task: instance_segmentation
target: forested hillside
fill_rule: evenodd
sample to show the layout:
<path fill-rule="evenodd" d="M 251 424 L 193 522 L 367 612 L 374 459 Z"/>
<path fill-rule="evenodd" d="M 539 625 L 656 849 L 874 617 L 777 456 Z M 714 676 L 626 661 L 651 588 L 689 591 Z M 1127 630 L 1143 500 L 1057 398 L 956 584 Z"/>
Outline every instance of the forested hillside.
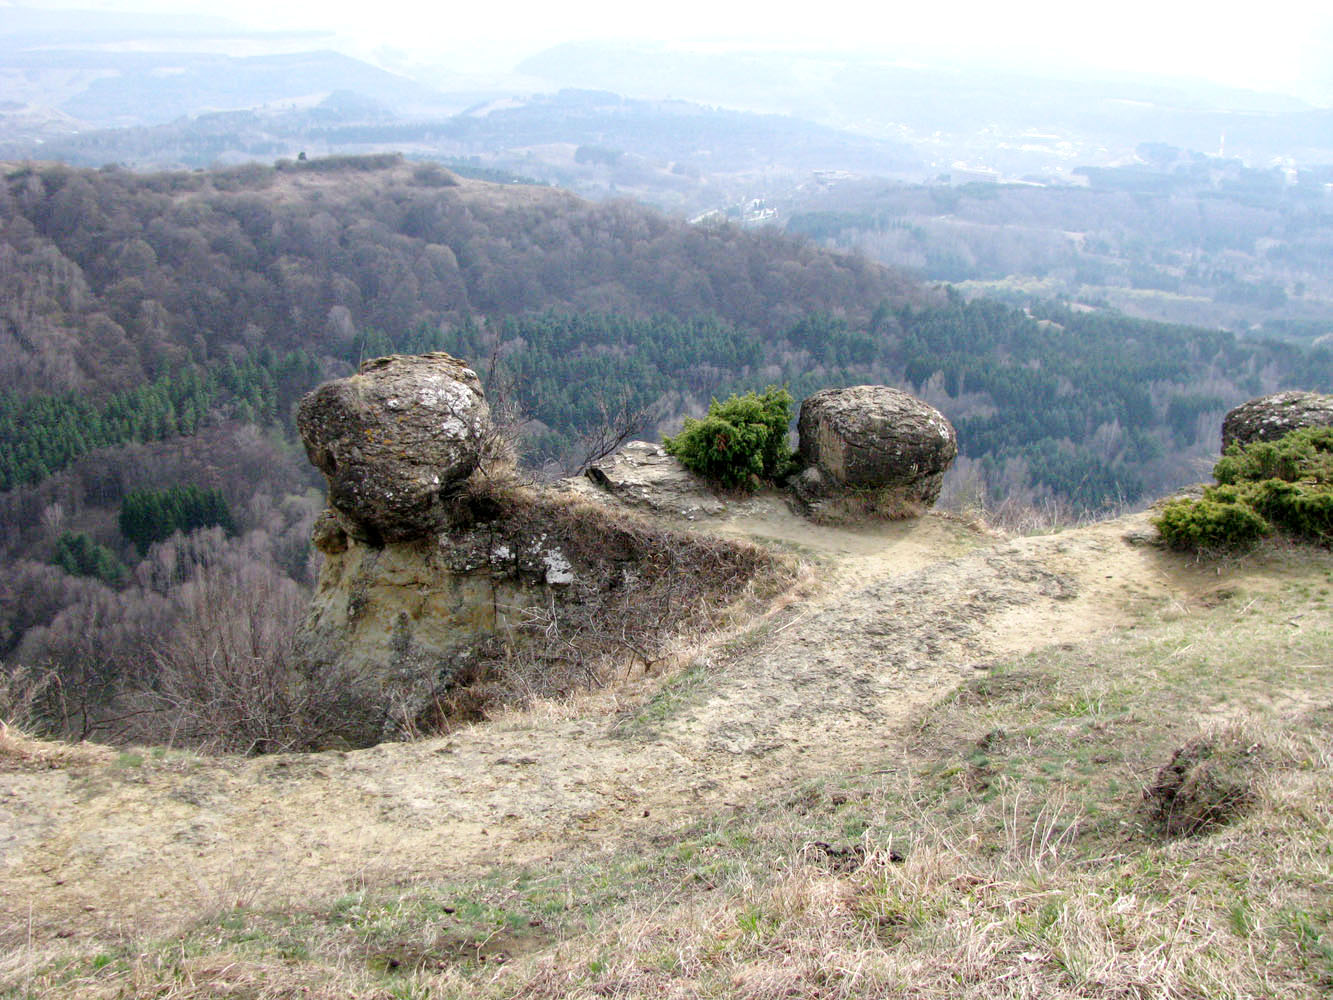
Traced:
<path fill-rule="evenodd" d="M 551 95 L 511 95 L 473 102 L 463 113 L 398 115 L 377 101 L 348 90 L 337 90 L 315 106 L 268 103 L 266 107 L 176 117 L 161 124 L 77 131 L 36 141 L 7 139 L 0 110 L 0 158 L 39 155 L 82 167 L 115 162 L 142 168 L 195 167 L 296 155 L 301 150 L 317 153 L 400 151 L 412 157 L 537 178 L 594 198 L 623 196 L 692 215 L 747 201 L 805 182 L 811 171 L 851 171 L 872 176 L 920 177 L 925 168 L 911 147 L 900 141 L 833 129 L 795 118 L 751 113 L 680 101 L 638 101 L 605 92 L 567 89 Z"/>
<path fill-rule="evenodd" d="M 787 228 L 830 246 L 858 249 L 883 262 L 933 279 L 967 284 L 966 291 L 1024 301 L 1038 295 L 1111 306 L 1140 317 L 1212 326 L 1308 341 L 1333 333 L 1333 169 L 1325 166 L 1291 169 L 1246 167 L 1241 161 L 1149 143 L 1140 145 L 1136 162 L 1120 167 L 1081 167 L 1074 171 L 1084 186 L 1063 183 L 902 185 L 880 180 L 849 180 L 796 194 L 782 208 Z"/>
<path fill-rule="evenodd" d="M 266 348 L 340 356 L 363 327 L 402 332 L 422 322 L 435 324 L 549 308 L 629 314 L 713 315 L 752 328 L 774 327 L 813 310 L 869 311 L 880 298 L 908 296 L 912 284 L 856 257 L 829 254 L 772 234 L 747 235 L 733 229 L 689 227 L 625 203 L 591 204 L 549 188 L 502 188 L 459 179 L 433 165 L 412 166 L 389 156 L 312 161 L 281 170 L 260 166 L 143 176 L 119 170 L 86 171 L 54 166 L 12 168 L 0 189 L 6 341 L 0 344 L 0 377 L 18 391 L 123 390 L 185 363 L 206 363 Z"/>
<path fill-rule="evenodd" d="M 642 413 L 646 435 L 671 432 L 716 395 L 786 383 L 797 400 L 825 386 L 879 381 L 908 388 L 942 409 L 957 425 L 962 454 L 948 487 L 955 497 L 1057 502 L 1072 513 L 1140 499 L 1203 475 L 1223 410 L 1247 397 L 1284 387 L 1333 388 L 1333 358 L 1328 349 L 1241 340 L 1228 333 L 1147 323 L 1106 311 L 1035 305 L 1025 310 L 926 287 L 864 260 L 775 232 L 678 222 L 628 203 L 592 204 L 548 188 L 483 183 L 388 155 L 157 175 L 12 164 L 0 185 L 0 412 L 0 658 L 56 680 L 45 689 L 74 729 L 113 725 L 84 707 L 130 677 L 149 688 L 156 668 L 180 651 L 179 636 L 218 633 L 264 664 L 280 661 L 316 566 L 307 538 L 323 492 L 294 435 L 290 412 L 302 393 L 369 356 L 443 349 L 468 359 L 519 412 L 524 458 L 533 469 L 570 470 L 585 451 L 581 438 L 618 414 Z"/>

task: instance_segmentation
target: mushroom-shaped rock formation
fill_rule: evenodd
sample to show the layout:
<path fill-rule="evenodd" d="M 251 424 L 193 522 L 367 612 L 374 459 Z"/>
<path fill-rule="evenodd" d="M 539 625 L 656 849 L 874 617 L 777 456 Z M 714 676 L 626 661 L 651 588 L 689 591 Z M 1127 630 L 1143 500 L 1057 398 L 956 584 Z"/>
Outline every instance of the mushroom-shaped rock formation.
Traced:
<path fill-rule="evenodd" d="M 331 506 L 314 525 L 313 543 L 325 554 L 310 608 L 294 639 L 293 666 L 320 744 L 363 746 L 459 718 L 474 718 L 488 698 L 524 691 L 562 691 L 603 669 L 623 647 L 650 663 L 684 621 L 734 600 L 757 573 L 779 573 L 779 565 L 754 546 L 678 532 L 561 490 L 533 488 L 506 477 L 477 377 L 464 363 L 445 354 L 387 358 L 365 363 L 358 374 L 322 386 L 303 400 L 297 417 L 310 458 L 328 477 Z M 468 478 L 482 462 L 488 475 Z"/>
<path fill-rule="evenodd" d="M 957 454 L 956 432 L 948 420 L 937 410 L 905 392 L 890 387 L 869 385 L 823 390 L 802 402 L 798 426 L 800 456 L 807 467 L 795 481 L 795 492 L 817 518 L 837 521 L 860 516 L 907 517 L 936 502 L 945 472 Z"/>
<path fill-rule="evenodd" d="M 465 363 L 443 352 L 414 357 L 395 355 L 364 362 L 357 374 L 322 385 L 301 400 L 296 420 L 310 460 L 328 480 L 329 499 L 352 535 L 375 544 L 418 538 L 447 524 L 445 499 L 478 467 L 489 426 L 489 414 L 478 377 Z"/>
<path fill-rule="evenodd" d="M 1234 443 L 1245 445 L 1253 442 L 1274 440 L 1292 431 L 1306 427 L 1333 426 L 1333 395 L 1301 391 L 1287 391 L 1253 399 L 1231 410 L 1224 419 L 1222 427 L 1222 446 L 1224 450 Z"/>

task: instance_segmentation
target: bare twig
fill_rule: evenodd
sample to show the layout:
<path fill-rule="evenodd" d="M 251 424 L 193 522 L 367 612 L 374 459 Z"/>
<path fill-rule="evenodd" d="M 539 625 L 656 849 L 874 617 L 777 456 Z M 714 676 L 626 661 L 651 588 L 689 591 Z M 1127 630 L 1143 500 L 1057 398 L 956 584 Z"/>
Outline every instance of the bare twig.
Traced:
<path fill-rule="evenodd" d="M 579 447 L 582 454 L 572 471 L 573 475 L 579 475 L 604 458 L 616 452 L 628 441 L 642 434 L 645 429 L 660 418 L 662 409 L 660 403 L 634 405 L 630 391 L 626 388 L 609 407 L 604 399 L 598 401 L 599 419 L 596 425 L 580 437 Z"/>

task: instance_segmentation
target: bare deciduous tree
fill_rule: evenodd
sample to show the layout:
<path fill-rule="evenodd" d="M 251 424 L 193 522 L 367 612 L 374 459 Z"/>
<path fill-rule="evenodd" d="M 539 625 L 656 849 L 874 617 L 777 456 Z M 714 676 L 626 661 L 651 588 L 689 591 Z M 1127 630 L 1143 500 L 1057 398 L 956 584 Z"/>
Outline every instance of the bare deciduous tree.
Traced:
<path fill-rule="evenodd" d="M 581 474 L 593 465 L 617 451 L 627 442 L 639 436 L 649 427 L 662 417 L 662 408 L 659 402 L 649 404 L 635 405 L 628 390 L 624 390 L 609 406 L 605 399 L 598 402 L 599 418 L 596 424 L 579 439 L 579 457 L 572 471 L 574 475 Z"/>
<path fill-rule="evenodd" d="M 171 633 L 153 649 L 154 679 L 136 698 L 150 712 L 141 718 L 146 737 L 227 752 L 254 753 L 306 747 L 315 739 L 318 713 L 313 688 L 291 668 L 292 637 L 305 609 L 306 597 L 295 583 L 267 566 L 249 562 L 238 567 L 219 563 L 200 567 L 175 595 L 181 612 Z"/>

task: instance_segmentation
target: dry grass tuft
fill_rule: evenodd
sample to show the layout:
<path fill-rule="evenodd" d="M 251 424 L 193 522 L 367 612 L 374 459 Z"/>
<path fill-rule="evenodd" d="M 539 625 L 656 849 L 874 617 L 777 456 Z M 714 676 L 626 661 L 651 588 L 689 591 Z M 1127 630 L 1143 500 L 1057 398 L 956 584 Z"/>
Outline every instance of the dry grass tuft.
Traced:
<path fill-rule="evenodd" d="M 221 954 L 169 963 L 143 959 L 134 962 L 127 972 L 102 983 L 90 983 L 89 1000 L 99 1000 L 131 996 L 139 1000 L 212 1000 L 223 997 L 243 1000 L 345 1000 L 349 983 L 338 981 L 317 967 L 297 965 L 289 962 L 258 962 L 235 955 Z M 377 988 L 367 983 L 355 995 L 362 1000 L 394 1000 L 396 994 L 388 988 Z"/>
<path fill-rule="evenodd" d="M 1116 518 L 1130 512 L 1132 508 L 1123 502 L 1097 511 L 1079 508 L 1053 498 L 1024 499 L 1008 497 L 998 502 L 991 502 L 980 496 L 957 497 L 951 496 L 942 501 L 941 507 L 968 521 L 1009 537 L 1047 534 Z"/>
<path fill-rule="evenodd" d="M 55 768 L 67 766 L 103 764 L 113 760 L 117 754 L 112 748 L 86 742 L 76 743 L 43 740 L 30 737 L 17 728 L 0 721 L 0 767 L 25 768 Z"/>
<path fill-rule="evenodd" d="M 1214 733 L 1197 737 L 1175 750 L 1169 762 L 1160 769 L 1151 785 L 1145 790 L 1144 805 L 1147 815 L 1169 837 L 1192 836 L 1207 832 L 1233 821 L 1251 808 L 1255 803 L 1265 761 L 1262 742 L 1242 727 L 1231 724 Z"/>
<path fill-rule="evenodd" d="M 850 489 L 819 497 L 808 504 L 809 517 L 814 523 L 833 526 L 863 524 L 868 522 L 906 520 L 922 516 L 930 505 L 906 487 L 885 487 L 877 489 Z"/>

